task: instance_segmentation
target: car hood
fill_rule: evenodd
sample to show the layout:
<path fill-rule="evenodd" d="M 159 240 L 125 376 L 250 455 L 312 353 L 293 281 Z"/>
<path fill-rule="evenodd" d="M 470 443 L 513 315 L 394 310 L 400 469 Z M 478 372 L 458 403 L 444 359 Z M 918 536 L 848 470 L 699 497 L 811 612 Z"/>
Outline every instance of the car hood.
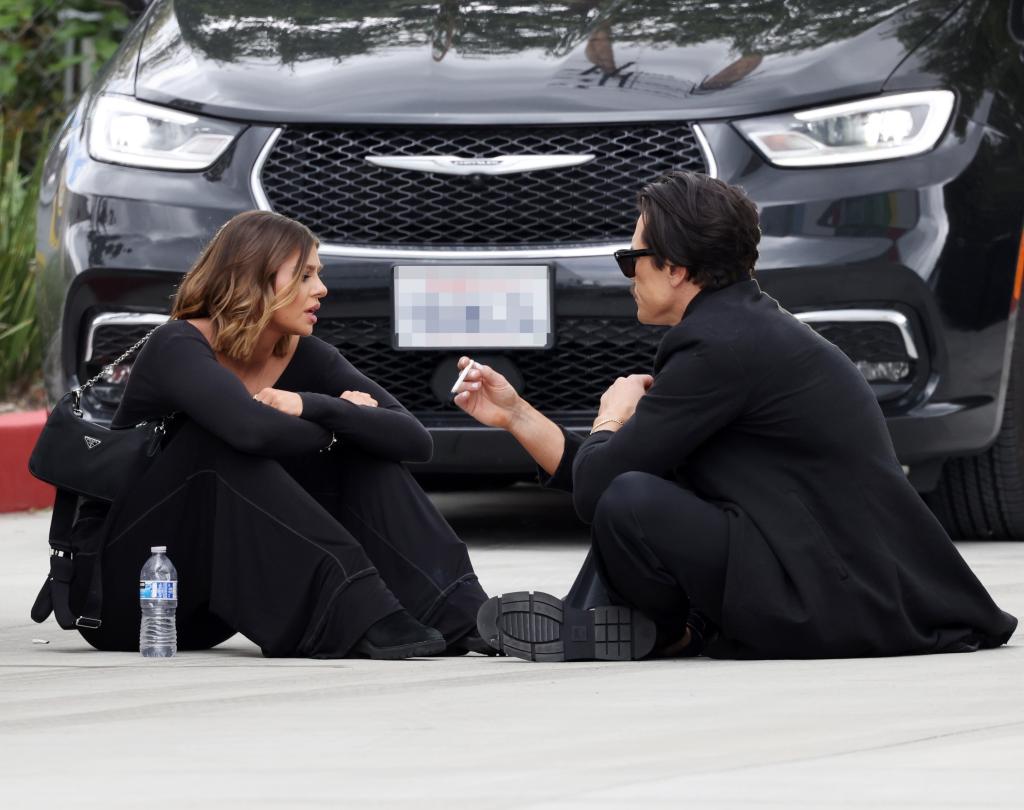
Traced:
<path fill-rule="evenodd" d="M 528 2 L 516 5 L 478 2 L 411 3 L 388 0 L 342 3 L 307 0 L 284 12 L 285 5 L 267 0 L 166 0 L 150 10 L 139 56 L 135 93 L 141 99 L 223 117 L 270 123 L 379 122 L 639 120 L 697 116 L 708 118 L 758 113 L 879 92 L 893 69 L 959 5 L 951 0 L 863 0 L 857 3 L 764 1 L 728 4 L 688 0 L 680 2 Z"/>

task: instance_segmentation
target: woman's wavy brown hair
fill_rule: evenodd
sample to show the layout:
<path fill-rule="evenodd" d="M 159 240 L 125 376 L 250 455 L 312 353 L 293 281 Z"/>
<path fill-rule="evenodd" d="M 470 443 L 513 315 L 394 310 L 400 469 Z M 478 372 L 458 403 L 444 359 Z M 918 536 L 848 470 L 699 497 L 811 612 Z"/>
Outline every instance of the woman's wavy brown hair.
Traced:
<path fill-rule="evenodd" d="M 243 361 L 250 359 L 260 335 L 270 322 L 274 312 L 292 303 L 297 296 L 303 269 L 319 242 L 305 226 L 289 218 L 268 211 L 249 211 L 237 215 L 222 226 L 205 248 L 178 288 L 171 314 L 172 319 L 209 318 L 212 326 L 212 346 L 215 351 Z M 274 292 L 274 279 L 277 269 L 297 251 L 299 256 L 296 275 L 279 294 Z M 289 336 L 283 336 L 274 347 L 274 354 L 283 357 L 289 344 Z"/>

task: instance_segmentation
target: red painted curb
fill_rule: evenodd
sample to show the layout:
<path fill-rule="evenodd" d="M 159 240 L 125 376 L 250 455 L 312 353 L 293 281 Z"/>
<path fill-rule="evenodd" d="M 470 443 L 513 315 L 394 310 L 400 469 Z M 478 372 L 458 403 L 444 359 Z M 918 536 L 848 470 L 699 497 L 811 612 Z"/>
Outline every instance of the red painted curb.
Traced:
<path fill-rule="evenodd" d="M 31 476 L 28 470 L 28 459 L 47 418 L 46 410 L 0 414 L 0 513 L 20 511 L 53 506 L 55 495 L 55 488 Z"/>

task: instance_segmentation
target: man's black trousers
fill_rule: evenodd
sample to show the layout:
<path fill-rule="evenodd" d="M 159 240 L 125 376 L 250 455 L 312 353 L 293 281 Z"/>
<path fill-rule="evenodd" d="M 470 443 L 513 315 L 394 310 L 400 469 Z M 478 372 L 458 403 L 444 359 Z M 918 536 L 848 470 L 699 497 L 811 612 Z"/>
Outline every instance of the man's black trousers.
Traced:
<path fill-rule="evenodd" d="M 643 472 L 628 472 L 616 477 L 600 498 L 591 528 L 592 545 L 590 552 L 565 602 L 582 609 L 610 603 L 637 608 L 656 622 L 659 645 L 682 639 L 689 610 L 695 609 L 720 625 L 728 547 L 728 519 L 721 509 L 671 481 Z"/>

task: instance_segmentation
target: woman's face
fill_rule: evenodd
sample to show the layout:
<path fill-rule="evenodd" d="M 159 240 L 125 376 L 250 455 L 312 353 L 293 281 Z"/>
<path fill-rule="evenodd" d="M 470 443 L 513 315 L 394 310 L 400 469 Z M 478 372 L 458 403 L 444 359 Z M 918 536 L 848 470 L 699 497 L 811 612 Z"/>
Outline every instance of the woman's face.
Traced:
<path fill-rule="evenodd" d="M 327 294 L 327 289 L 320 279 L 321 266 L 317 252 L 314 248 L 308 256 L 306 267 L 297 268 L 300 255 L 298 250 L 280 265 L 275 274 L 274 281 L 274 292 L 280 294 L 291 282 L 296 273 L 301 274 L 297 296 L 292 303 L 274 312 L 270 327 L 284 335 L 311 335 L 316 321 L 321 299 Z"/>

